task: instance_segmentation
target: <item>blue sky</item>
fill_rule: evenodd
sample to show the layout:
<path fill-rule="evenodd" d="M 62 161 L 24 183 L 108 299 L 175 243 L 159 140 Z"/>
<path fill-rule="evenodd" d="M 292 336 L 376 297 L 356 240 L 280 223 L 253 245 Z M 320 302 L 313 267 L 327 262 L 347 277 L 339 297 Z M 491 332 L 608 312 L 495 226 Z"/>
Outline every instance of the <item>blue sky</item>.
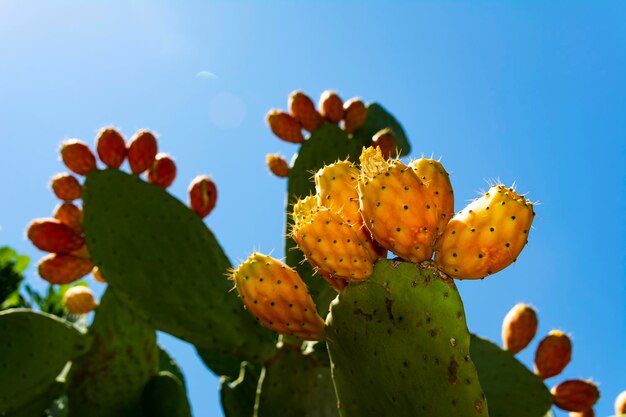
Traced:
<path fill-rule="evenodd" d="M 625 388 L 626 358 L 625 195 L 626 121 L 626 5 L 622 2 L 553 1 L 505 2 L 258 2 L 71 1 L 41 2 L 5 0 L 0 3 L 0 175 L 4 187 L 0 207 L 0 244 L 8 244 L 36 259 L 42 255 L 24 239 L 24 229 L 32 218 L 49 216 L 57 202 L 48 188 L 49 177 L 63 169 L 56 150 L 64 138 L 77 137 L 92 143 L 98 128 L 113 123 L 129 138 L 138 127 L 158 131 L 160 148 L 175 157 L 180 172 L 170 192 L 185 200 L 187 183 L 198 173 L 213 175 L 219 186 L 219 206 L 207 220 L 233 261 L 243 259 L 255 248 L 281 255 L 285 183 L 267 174 L 263 155 L 275 151 L 291 157 L 296 148 L 273 137 L 263 122 L 269 108 L 286 107 L 289 91 L 301 88 L 316 99 L 323 90 L 333 88 L 346 98 L 357 96 L 384 104 L 402 123 L 413 144 L 413 157 L 435 154 L 451 173 L 459 210 L 495 177 L 540 202 L 529 244 L 515 265 L 485 280 L 459 283 L 472 331 L 499 341 L 501 318 L 519 300 L 533 304 L 539 311 L 541 335 L 556 327 L 573 335 L 574 361 L 552 384 L 566 378 L 594 378 L 603 393 L 596 415 L 609 416 L 615 396 Z M 190 347 L 165 335 L 160 338 L 184 367 L 196 416 L 220 415 L 215 378 L 199 363 Z M 32 266 L 27 281 L 43 288 Z M 536 341 L 521 358 L 530 364 Z"/>

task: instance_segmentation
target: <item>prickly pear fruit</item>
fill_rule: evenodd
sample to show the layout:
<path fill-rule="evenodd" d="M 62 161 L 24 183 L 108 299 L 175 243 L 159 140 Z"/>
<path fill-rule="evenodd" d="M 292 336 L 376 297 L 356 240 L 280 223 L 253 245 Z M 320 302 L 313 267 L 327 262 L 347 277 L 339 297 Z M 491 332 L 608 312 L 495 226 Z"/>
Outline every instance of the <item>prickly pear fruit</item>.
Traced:
<path fill-rule="evenodd" d="M 367 108 L 363 102 L 363 101 L 358 98 L 353 98 L 344 103 L 344 130 L 350 134 L 363 125 L 367 117 Z"/>
<path fill-rule="evenodd" d="M 41 259 L 38 265 L 38 271 L 40 276 L 45 280 L 52 284 L 65 284 L 73 282 L 81 278 L 91 272 L 94 266 L 91 259 L 78 257 L 73 255 L 51 254 Z"/>
<path fill-rule="evenodd" d="M 55 208 L 54 214 L 54 218 L 70 228 L 78 234 L 81 234 L 83 230 L 82 225 L 82 210 L 74 204 L 70 203 L 62 203 Z"/>
<path fill-rule="evenodd" d="M 502 185 L 494 185 L 485 194 L 471 203 L 451 219 L 437 245 L 436 263 L 446 274 L 459 279 L 478 279 L 497 272 L 505 268 L 515 261 L 526 244 L 534 216 L 533 204 L 513 190 Z"/>
<path fill-rule="evenodd" d="M 589 409 L 579 412 L 569 412 L 568 415 L 570 417 L 595 417 L 596 415 L 593 408 L 589 408 Z"/>
<path fill-rule="evenodd" d="M 394 135 L 392 130 L 389 128 L 384 128 L 379 131 L 373 136 L 371 146 L 375 147 L 380 149 L 383 156 L 386 159 L 394 158 L 397 154 L 397 140 Z"/>
<path fill-rule="evenodd" d="M 84 176 L 96 168 L 96 158 L 88 146 L 88 145 L 81 141 L 76 139 L 71 139 L 63 142 L 60 151 L 63 162 L 72 172 Z"/>
<path fill-rule="evenodd" d="M 325 207 L 316 206 L 310 207 L 310 212 L 294 212 L 294 224 L 292 230 L 292 237 L 307 259 L 316 270 L 331 277 L 339 277 L 351 281 L 359 281 L 367 279 L 371 275 L 373 268 L 373 261 L 360 238 L 352 227 L 340 215 Z"/>
<path fill-rule="evenodd" d="M 307 95 L 300 91 L 295 91 L 290 94 L 289 101 L 289 109 L 290 113 L 301 126 L 306 130 L 310 132 L 313 132 L 323 125 L 324 121 L 321 115 L 317 111 L 313 102 Z"/>
<path fill-rule="evenodd" d="M 560 383 L 551 389 L 554 404 L 562 410 L 580 412 L 586 410 L 594 406 L 598 400 L 600 395 L 598 388 L 593 382 L 577 379 L 579 380 L 567 380 Z"/>
<path fill-rule="evenodd" d="M 322 94 L 319 101 L 319 109 L 322 116 L 328 121 L 335 124 L 339 123 L 343 119 L 344 113 L 343 102 L 341 98 L 334 92 L 330 90 L 325 90 Z"/>
<path fill-rule="evenodd" d="M 148 180 L 149 182 L 160 186 L 165 189 L 171 185 L 176 176 L 176 166 L 171 156 L 164 153 L 160 153 L 156 155 L 153 165 L 148 172 Z"/>
<path fill-rule="evenodd" d="M 84 244 L 84 239 L 68 226 L 55 219 L 36 219 L 31 222 L 26 233 L 30 241 L 40 250 L 53 253 L 68 253 L 81 248 Z"/>
<path fill-rule="evenodd" d="M 620 416 L 624 414 L 626 414 L 626 391 L 623 391 L 617 396 L 614 404 L 615 412 L 616 416 Z"/>
<path fill-rule="evenodd" d="M 82 186 L 78 180 L 72 175 L 65 173 L 61 173 L 53 176 L 51 183 L 51 187 L 55 195 L 60 199 L 64 201 L 72 201 L 81 198 L 82 192 Z"/>
<path fill-rule="evenodd" d="M 71 314 L 80 315 L 86 314 L 92 311 L 96 308 L 97 304 L 95 300 L 93 292 L 87 287 L 80 285 L 69 288 L 63 296 L 63 303 L 66 308 Z"/>
<path fill-rule="evenodd" d="M 98 132 L 96 140 L 96 150 L 100 159 L 108 168 L 117 169 L 122 165 L 126 157 L 127 151 L 125 141 L 119 131 L 111 127 L 105 127 Z"/>
<path fill-rule="evenodd" d="M 128 145 L 127 154 L 130 167 L 133 174 L 138 175 L 151 168 L 154 162 L 157 152 L 158 147 L 156 138 L 154 134 L 147 130 L 138 130 L 131 139 Z"/>
<path fill-rule="evenodd" d="M 217 198 L 217 189 L 213 180 L 206 176 L 201 175 L 196 177 L 190 184 L 189 189 L 190 207 L 202 218 L 206 217 L 215 207 Z"/>
<path fill-rule="evenodd" d="M 535 353 L 534 365 L 535 369 L 535 373 L 539 375 L 543 380 L 560 374 L 571 360 L 572 346 L 570 338 L 563 332 L 556 330 L 552 330 L 539 344 Z"/>
<path fill-rule="evenodd" d="M 438 216 L 435 203 L 431 199 L 426 187 L 417 176 L 414 171 L 398 160 L 385 161 L 379 148 L 368 147 L 364 149 L 361 155 L 361 172 L 358 185 L 361 214 L 365 224 L 376 241 L 382 246 L 404 259 L 414 262 L 420 262 L 431 258 L 437 233 Z"/>
<path fill-rule="evenodd" d="M 349 284 L 349 283 L 346 279 L 329 274 L 319 270 L 320 275 L 322 276 L 333 289 L 339 293 L 343 291 Z"/>
<path fill-rule="evenodd" d="M 343 220 L 350 224 L 372 260 L 375 260 L 382 257 L 386 257 L 386 250 L 376 243 L 368 229 L 363 225 L 363 221 L 359 209 L 358 183 L 359 171 L 352 163 L 346 160 L 337 162 L 323 167 L 314 176 L 316 187 L 317 204 L 321 207 L 326 207 L 340 215 Z"/>
<path fill-rule="evenodd" d="M 266 120 L 272 131 L 276 136 L 285 141 L 293 143 L 300 143 L 304 142 L 304 137 L 302 134 L 300 124 L 289 114 L 273 108 L 266 117 Z"/>
<path fill-rule="evenodd" d="M 514 354 L 518 353 L 526 347 L 532 340 L 536 333 L 538 325 L 538 321 L 536 313 L 534 309 L 527 305 L 519 303 L 508 312 L 503 321 L 502 330 L 502 337 L 504 349 L 509 351 Z"/>
<path fill-rule="evenodd" d="M 292 335 L 304 340 L 322 340 L 324 332 L 324 321 L 317 313 L 315 305 L 304 283 L 297 272 L 282 262 L 269 256 L 255 252 L 233 272 L 231 278 L 235 283 L 238 292 L 248 311 L 252 314 L 264 325 L 272 330 L 282 334 Z"/>
<path fill-rule="evenodd" d="M 266 163 L 269 169 L 272 173 L 278 177 L 283 178 L 288 177 L 290 168 L 287 162 L 281 155 L 275 154 L 268 154 L 266 157 Z"/>
<path fill-rule="evenodd" d="M 106 281 L 102 275 L 98 267 L 96 265 L 91 272 L 95 280 L 100 283 L 106 283 Z"/>
<path fill-rule="evenodd" d="M 416 173 L 419 178 L 426 186 L 432 200 L 436 204 L 439 217 L 438 230 L 439 235 L 443 234 L 444 229 L 450 220 L 454 215 L 454 195 L 449 176 L 440 161 L 424 158 L 412 161 L 409 165 Z"/>

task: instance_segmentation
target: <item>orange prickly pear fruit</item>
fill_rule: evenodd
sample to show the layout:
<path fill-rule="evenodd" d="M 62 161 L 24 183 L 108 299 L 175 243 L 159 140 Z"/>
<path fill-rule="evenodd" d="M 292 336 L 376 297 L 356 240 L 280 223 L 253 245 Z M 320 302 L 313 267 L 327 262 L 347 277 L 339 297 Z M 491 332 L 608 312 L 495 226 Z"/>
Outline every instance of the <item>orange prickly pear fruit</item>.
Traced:
<path fill-rule="evenodd" d="M 433 202 L 435 202 L 439 216 L 438 229 L 439 235 L 443 234 L 445 227 L 454 215 L 454 195 L 449 175 L 439 161 L 425 158 L 412 161 L 409 165 L 416 173 L 420 179 L 426 186 Z"/>
<path fill-rule="evenodd" d="M 317 313 L 315 305 L 304 283 L 296 271 L 277 259 L 255 252 L 232 273 L 231 278 L 235 283 L 236 288 L 247 310 L 252 314 L 265 326 L 276 332 L 287 335 L 292 335 L 304 340 L 321 340 L 324 336 L 324 321 Z"/>
<path fill-rule="evenodd" d="M 301 128 L 302 128 L 295 118 L 288 114 L 279 110 L 273 109 L 266 115 L 266 120 L 272 131 L 276 136 L 285 141 L 293 143 L 300 143 L 304 142 L 304 136 L 302 135 Z"/>
<path fill-rule="evenodd" d="M 122 165 L 126 157 L 127 151 L 125 141 L 119 131 L 111 127 L 105 127 L 98 132 L 96 140 L 96 150 L 100 159 L 108 168 L 117 169 Z"/>
<path fill-rule="evenodd" d="M 313 132 L 324 124 L 324 119 L 317 111 L 313 102 L 307 95 L 300 91 L 295 91 L 290 94 L 289 101 L 289 110 L 291 115 L 306 131 Z"/>
<path fill-rule="evenodd" d="M 614 406 L 615 408 L 615 412 L 616 416 L 620 416 L 624 414 L 626 414 L 626 391 L 622 391 L 616 398 Z"/>
<path fill-rule="evenodd" d="M 567 380 L 555 386 L 551 390 L 554 404 L 561 409 L 568 411 L 580 412 L 592 408 L 598 400 L 600 396 L 599 390 L 595 384 L 589 381 L 578 380 Z"/>
<path fill-rule="evenodd" d="M 451 219 L 437 245 L 436 263 L 446 274 L 459 279 L 478 279 L 497 272 L 505 268 L 515 261 L 527 242 L 528 236 L 534 217 L 533 204 L 513 190 L 502 185 L 494 185 L 485 194 L 471 203 Z"/>
<path fill-rule="evenodd" d="M 81 278 L 91 272 L 94 266 L 91 260 L 87 258 L 83 258 L 71 255 L 59 254 L 49 254 L 40 260 L 38 267 L 39 274 L 43 279 L 52 284 L 65 284 L 73 282 Z"/>
<path fill-rule="evenodd" d="M 351 225 L 338 214 L 326 207 L 311 204 L 306 201 L 300 205 L 296 205 L 293 216 L 294 220 L 291 235 L 294 240 L 309 262 L 323 275 L 342 278 L 351 281 L 361 281 L 366 279 L 373 273 L 373 261 L 360 238 Z M 316 201 L 315 197 L 311 196 L 304 200 Z M 302 210 L 303 207 L 308 208 L 308 212 Z"/>
<path fill-rule="evenodd" d="M 30 241 L 40 250 L 53 253 L 68 253 L 81 248 L 85 244 L 84 239 L 68 226 L 55 219 L 34 219 L 28 227 L 27 234 Z"/>
<path fill-rule="evenodd" d="M 189 187 L 190 206 L 195 212 L 203 218 L 207 216 L 215 207 L 217 198 L 217 189 L 213 180 L 206 176 L 197 176 L 191 183 Z"/>
<path fill-rule="evenodd" d="M 363 125 L 367 117 L 367 108 L 363 102 L 358 98 L 353 98 L 344 103 L 344 130 L 350 134 Z"/>
<path fill-rule="evenodd" d="M 51 183 L 51 187 L 55 195 L 60 199 L 64 201 L 71 201 L 82 198 L 82 186 L 78 180 L 72 175 L 65 173 L 61 173 L 53 176 Z"/>
<path fill-rule="evenodd" d="M 343 291 L 349 284 L 349 283 L 346 279 L 331 275 L 324 272 L 320 270 L 320 274 L 335 291 L 339 293 Z"/>
<path fill-rule="evenodd" d="M 386 160 L 378 148 L 369 147 L 364 149 L 361 155 L 361 171 L 358 184 L 361 214 L 365 225 L 378 243 L 398 256 L 412 262 L 420 262 L 431 258 L 434 244 L 437 235 L 438 215 L 435 204 L 426 187 L 420 180 L 413 170 L 398 160 Z"/>
<path fill-rule="evenodd" d="M 278 177 L 282 178 L 286 178 L 289 174 L 290 168 L 287 161 L 280 155 L 276 154 L 268 154 L 266 157 L 266 163 L 271 172 Z"/>
<path fill-rule="evenodd" d="M 350 224 L 373 261 L 386 255 L 387 251 L 378 245 L 372 237 L 370 232 L 363 224 L 363 220 L 360 213 L 359 204 L 358 186 L 359 170 L 350 162 L 346 160 L 337 162 L 323 167 L 315 174 L 316 193 L 318 206 L 328 208 L 340 215 L 348 224 Z"/>
<path fill-rule="evenodd" d="M 533 308 L 525 304 L 519 303 L 510 310 L 505 317 L 502 326 L 502 337 L 504 348 L 514 354 L 518 353 L 524 349 L 531 342 L 535 335 L 537 330 L 538 324 L 537 314 Z"/>
<path fill-rule="evenodd" d="M 595 417 L 596 415 L 592 407 L 588 409 L 580 412 L 570 412 L 568 413 L 569 417 Z"/>
<path fill-rule="evenodd" d="M 344 115 L 343 101 L 336 93 L 330 90 L 325 90 L 322 94 L 319 101 L 319 107 L 321 115 L 328 121 L 332 123 L 337 124 L 343 119 Z"/>
<path fill-rule="evenodd" d="M 96 165 L 96 159 L 93 153 L 90 149 L 87 144 L 77 139 L 71 139 L 63 142 L 60 151 L 62 159 L 68 169 L 77 174 L 85 176 L 97 168 Z"/>
<path fill-rule="evenodd" d="M 55 209 L 54 214 L 54 218 L 70 228 L 78 234 L 81 234 L 83 230 L 82 223 L 82 209 L 71 203 L 64 203 L 59 205 Z"/>
<path fill-rule="evenodd" d="M 76 315 L 81 315 L 86 314 L 92 311 L 97 307 L 97 303 L 95 300 L 93 292 L 87 287 L 79 285 L 68 289 L 65 293 L 62 300 L 64 305 L 69 312 L 70 313 Z"/>
<path fill-rule="evenodd" d="M 156 155 L 153 165 L 148 172 L 148 180 L 149 182 L 160 186 L 165 189 L 171 185 L 176 176 L 176 167 L 175 163 L 171 157 L 163 152 Z"/>
<path fill-rule="evenodd" d="M 571 360 L 572 346 L 570 338 L 563 332 L 556 330 L 552 330 L 539 344 L 535 353 L 534 365 L 535 369 L 535 373 L 539 375 L 543 380 L 560 374 Z"/>
<path fill-rule="evenodd" d="M 106 283 L 106 281 L 102 275 L 98 267 L 96 265 L 91 272 L 95 280 L 100 283 Z"/>
<path fill-rule="evenodd" d="M 397 140 L 393 132 L 390 128 L 386 128 L 380 130 L 373 136 L 371 146 L 376 148 L 380 148 L 382 155 L 386 159 L 394 158 L 397 154 Z"/>
<path fill-rule="evenodd" d="M 151 168 L 154 162 L 157 152 L 158 147 L 156 138 L 154 134 L 147 130 L 138 130 L 129 142 L 127 152 L 130 168 L 133 174 L 138 175 Z"/>

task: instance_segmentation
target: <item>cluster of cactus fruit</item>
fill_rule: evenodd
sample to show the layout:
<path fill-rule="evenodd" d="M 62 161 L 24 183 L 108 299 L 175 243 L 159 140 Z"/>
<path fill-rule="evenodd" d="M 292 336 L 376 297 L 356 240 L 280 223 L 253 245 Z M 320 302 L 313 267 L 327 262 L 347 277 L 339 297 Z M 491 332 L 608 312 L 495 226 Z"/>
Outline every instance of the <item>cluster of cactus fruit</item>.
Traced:
<path fill-rule="evenodd" d="M 52 189 L 62 202 L 52 219 L 35 219 L 26 233 L 36 247 L 50 253 L 39 263 L 39 275 L 52 284 L 73 283 L 89 273 L 108 286 L 98 306 L 89 288 L 80 284 L 67 290 L 62 300 L 69 311 L 80 316 L 95 309 L 95 317 L 86 334 L 63 320 L 30 310 L 16 309 L 0 312 L 0 364 L 5 368 L 28 362 L 17 381 L 0 372 L 0 416 L 50 416 L 61 400 L 67 416 L 190 416 L 182 373 L 156 342 L 157 329 L 192 343 L 207 366 L 223 379 L 220 394 L 225 417 L 340 416 L 477 416 L 548 417 L 553 404 L 578 416 L 591 416 L 600 392 L 591 381 L 566 380 L 549 391 L 543 381 L 560 373 L 571 358 L 571 343 L 564 333 L 553 331 L 538 345 L 533 373 L 513 356 L 528 345 L 538 329 L 536 313 L 526 305 L 515 306 L 503 323 L 503 348 L 469 333 L 462 302 L 453 279 L 477 279 L 496 273 L 515 261 L 526 243 L 534 215 L 533 204 L 510 188 L 499 183 L 455 215 L 451 180 L 440 162 L 425 157 L 405 164 L 398 158 L 409 153 L 409 143 L 400 124 L 380 105 L 353 99 L 344 103 L 336 93 L 323 92 L 318 107 L 302 92 L 291 93 L 288 113 L 274 110 L 266 117 L 271 130 L 281 139 L 301 146 L 290 164 L 278 155 L 267 155 L 268 168 L 279 177 L 288 178 L 284 261 L 256 252 L 235 268 L 202 220 L 215 206 L 217 190 L 210 177 L 197 177 L 189 188 L 190 208 L 165 191 L 175 178 L 177 168 L 170 156 L 158 153 L 154 134 L 140 130 L 127 145 L 118 131 L 108 127 L 98 133 L 95 150 L 107 169 L 98 170 L 96 157 L 85 143 L 74 140 L 63 143 L 61 157 L 70 171 L 86 178 L 84 185 L 70 173 L 54 176 Z M 56 347 L 34 355 L 29 347 L 43 343 Z M 616 404 L 616 414 L 624 413 L 626 397 Z M 119 170 L 127 159 L 131 175 Z M 73 202 L 83 198 L 83 209 Z M 147 171 L 147 183 L 138 177 Z"/>

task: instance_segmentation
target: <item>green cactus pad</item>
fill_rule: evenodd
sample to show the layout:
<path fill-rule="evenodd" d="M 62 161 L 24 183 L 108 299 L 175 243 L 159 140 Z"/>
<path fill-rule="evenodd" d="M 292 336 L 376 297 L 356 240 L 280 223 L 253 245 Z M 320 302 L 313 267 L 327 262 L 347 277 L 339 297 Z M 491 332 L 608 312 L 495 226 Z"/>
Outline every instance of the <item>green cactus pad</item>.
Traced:
<path fill-rule="evenodd" d="M 191 412 L 186 393 L 182 383 L 176 376 L 171 373 L 166 371 L 162 371 L 150 379 L 146 385 L 142 395 L 143 417 L 191 417 Z"/>
<path fill-rule="evenodd" d="M 312 355 L 304 355 L 298 346 L 284 345 L 277 350 L 277 356 L 265 366 L 259 385 L 254 417 L 327 417 L 338 416 L 337 402 L 332 383 L 330 368 L 314 359 Z"/>
<path fill-rule="evenodd" d="M 421 265 L 390 260 L 376 262 L 373 276 L 368 281 L 348 286 L 332 305 L 327 320 L 327 343 L 332 365 L 334 382 L 340 405 L 341 417 L 357 417 L 402 416 L 419 417 L 445 416 L 466 417 L 488 416 L 487 404 L 469 353 L 470 336 L 467 328 L 462 301 L 453 281 L 437 271 L 429 262 Z"/>
<path fill-rule="evenodd" d="M 503 350 L 494 343 L 476 336 L 472 334 L 471 343 L 471 356 L 477 368 L 480 381 L 489 402 L 490 417 L 542 417 L 548 413 L 552 404 L 552 398 L 550 392 L 541 379 L 515 358 L 510 352 Z"/>
<path fill-rule="evenodd" d="M 5 413 L 10 414 L 22 406 L 42 395 L 54 385 L 56 377 L 61 373 L 67 362 L 87 351 L 89 347 L 90 338 L 66 321 L 54 316 L 25 309 L 11 309 L 0 312 L 0 414 Z"/>
<path fill-rule="evenodd" d="M 186 391 L 186 384 L 184 375 L 178 364 L 162 346 L 158 346 L 159 352 L 159 360 L 158 371 L 161 372 L 163 371 L 168 372 L 175 376 L 182 384 Z"/>
<path fill-rule="evenodd" d="M 224 377 L 221 378 L 220 395 L 222 409 L 224 413 L 224 417 L 252 417 L 254 413 L 255 402 L 260 374 L 261 374 L 261 366 L 243 362 L 241 365 L 239 377 L 234 380 Z"/>
<path fill-rule="evenodd" d="M 397 148 L 400 152 L 400 156 L 407 155 L 410 151 L 410 144 L 404 130 L 398 121 L 383 107 L 377 103 L 371 103 L 368 107 L 368 114 L 365 123 L 353 133 L 366 147 L 371 141 L 373 136 L 382 129 L 387 128 L 391 129 L 397 141 Z"/>
<path fill-rule="evenodd" d="M 141 415 L 141 406 L 140 399 L 145 385 L 152 376 L 156 374 L 159 361 L 159 353 L 156 341 L 156 331 L 118 299 L 117 295 L 109 286 L 102 298 L 89 333 L 93 339 L 92 347 L 88 352 L 74 361 L 67 378 L 70 416 L 75 417 L 135 417 Z"/>
<path fill-rule="evenodd" d="M 52 407 L 55 401 L 63 395 L 64 389 L 64 383 L 56 381 L 51 384 L 45 391 L 35 397 L 30 399 L 26 404 L 17 410 L 7 414 L 0 413 L 0 416 L 21 417 L 40 417 L 47 416 L 46 410 Z"/>
<path fill-rule="evenodd" d="M 114 170 L 95 171 L 88 175 L 84 195 L 84 225 L 86 240 L 95 262 L 110 285 L 115 288 L 122 299 L 139 312 L 156 328 L 188 341 L 203 349 L 242 360 L 261 361 L 273 353 L 276 335 L 259 325 L 243 307 L 226 275 L 231 265 L 212 233 L 195 213 L 160 187 L 142 181 L 137 177 Z"/>

